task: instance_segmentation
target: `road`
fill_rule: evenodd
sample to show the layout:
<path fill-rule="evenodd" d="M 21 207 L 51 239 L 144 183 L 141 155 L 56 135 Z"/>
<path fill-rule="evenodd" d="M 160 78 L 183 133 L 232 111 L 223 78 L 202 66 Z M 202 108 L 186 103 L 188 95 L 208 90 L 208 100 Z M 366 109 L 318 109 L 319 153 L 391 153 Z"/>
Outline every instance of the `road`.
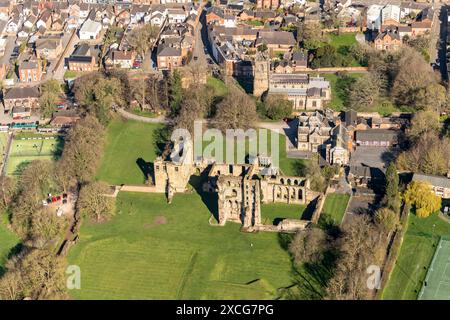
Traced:
<path fill-rule="evenodd" d="M 8 35 L 4 54 L 0 59 L 0 63 L 8 65 L 10 63 L 9 60 L 15 46 L 15 41 L 16 37 L 14 36 L 9 36 Z"/>
<path fill-rule="evenodd" d="M 446 47 L 446 40 L 447 32 L 446 28 L 447 24 L 447 13 L 448 7 L 446 6 L 442 6 L 440 11 L 439 20 L 439 40 L 437 44 L 437 49 L 440 65 L 440 69 L 443 81 L 444 80 L 448 80 L 447 68 L 446 63 L 446 56 L 447 52 Z"/>
<path fill-rule="evenodd" d="M 441 41 L 441 9 L 442 5 L 439 3 L 435 3 L 433 6 L 435 10 L 435 13 L 433 19 L 433 23 L 431 31 L 430 52 L 430 63 L 434 63 L 439 56 L 440 45 Z"/>
<path fill-rule="evenodd" d="M 207 37 L 205 40 L 204 34 L 207 32 L 205 22 L 205 12 L 203 9 L 200 15 L 199 22 L 195 31 L 195 41 L 193 53 L 193 58 L 191 62 L 200 64 L 201 65 L 207 65 L 207 55 L 205 54 L 205 50 L 204 48 L 208 45 L 207 41 Z M 197 57 L 197 60 L 194 59 L 194 57 Z"/>

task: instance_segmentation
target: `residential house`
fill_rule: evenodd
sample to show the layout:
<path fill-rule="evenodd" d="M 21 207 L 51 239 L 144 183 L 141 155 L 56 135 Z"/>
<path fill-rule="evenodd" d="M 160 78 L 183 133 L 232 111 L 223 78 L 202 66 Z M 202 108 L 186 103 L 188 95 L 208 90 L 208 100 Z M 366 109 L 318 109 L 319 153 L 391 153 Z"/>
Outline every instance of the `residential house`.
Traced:
<path fill-rule="evenodd" d="M 374 41 L 374 45 L 375 49 L 380 50 L 392 51 L 397 50 L 401 47 L 402 43 L 398 30 L 394 27 L 393 28 L 389 27 L 386 27 L 384 31 L 380 32 L 376 37 Z"/>
<path fill-rule="evenodd" d="M 182 51 L 180 46 L 174 46 L 163 44 L 159 44 L 157 51 L 157 65 L 158 69 L 163 70 L 171 70 L 175 68 L 183 65 L 183 60 Z"/>
<path fill-rule="evenodd" d="M 38 28 L 43 27 L 47 29 L 47 30 L 51 28 L 52 21 L 51 18 L 51 11 L 49 10 L 45 10 L 40 16 L 37 22 L 36 23 L 36 27 Z"/>
<path fill-rule="evenodd" d="M 35 43 L 35 48 L 36 54 L 40 57 L 44 59 L 51 60 L 57 59 L 63 51 L 61 36 L 48 36 L 50 37 L 45 37 L 37 39 Z"/>
<path fill-rule="evenodd" d="M 97 69 L 96 64 L 95 51 L 87 44 L 81 44 L 75 49 L 71 56 L 67 59 L 68 65 L 68 69 L 72 71 L 81 72 L 89 72 L 93 71 Z"/>
<path fill-rule="evenodd" d="M 5 112 L 9 112 L 11 110 L 15 107 L 24 107 L 35 108 L 39 107 L 39 99 L 40 95 L 38 87 L 16 87 L 18 86 L 5 90 L 3 96 L 4 108 Z"/>
<path fill-rule="evenodd" d="M 431 188 L 432 191 L 438 196 L 442 198 L 449 199 L 450 199 L 450 178 L 442 176 L 429 175 L 417 173 L 414 173 L 412 181 L 424 182 L 429 184 Z"/>
<path fill-rule="evenodd" d="M 185 10 L 177 8 L 169 8 L 167 11 L 168 22 L 173 24 L 174 23 L 182 23 L 185 21 L 188 16 L 188 15 Z"/>
<path fill-rule="evenodd" d="M 381 31 L 383 31 L 385 27 L 392 26 L 398 26 L 400 22 L 400 7 L 395 5 L 391 5 L 389 4 L 382 8 L 381 13 Z"/>
<path fill-rule="evenodd" d="M 258 31 L 258 37 L 255 44 L 256 47 L 265 44 L 270 51 L 275 52 L 286 52 L 292 49 L 296 45 L 296 41 L 293 34 L 294 33 L 282 31 Z"/>
<path fill-rule="evenodd" d="M 381 30 L 381 22 L 382 24 L 381 11 L 383 7 L 383 6 L 375 4 L 374 5 L 370 5 L 367 10 L 366 17 L 366 28 L 373 31 L 380 30 Z"/>
<path fill-rule="evenodd" d="M 83 24 L 79 31 L 79 36 L 80 40 L 88 40 L 99 39 L 102 28 L 102 24 L 98 22 L 88 19 Z"/>
<path fill-rule="evenodd" d="M 13 119 L 19 119 L 26 118 L 31 116 L 31 110 L 33 110 L 29 107 L 19 106 L 15 106 L 12 108 L 12 112 L 11 112 Z"/>
<path fill-rule="evenodd" d="M 110 50 L 106 59 L 105 64 L 109 67 L 116 67 L 126 69 L 131 69 L 133 66 L 134 60 L 135 62 L 136 55 L 135 51 Z"/>
<path fill-rule="evenodd" d="M 42 69 L 40 61 L 35 57 L 33 56 L 26 60 L 21 62 L 18 69 L 19 74 L 19 78 L 21 82 L 36 82 L 41 80 L 42 76 Z"/>
<path fill-rule="evenodd" d="M 20 18 L 16 16 L 15 16 L 9 20 L 6 27 L 6 32 L 10 34 L 16 34 L 21 26 L 22 23 L 21 22 Z"/>
<path fill-rule="evenodd" d="M 1 0 L 0 3 L 0 20 L 4 20 L 7 21 L 12 10 L 13 6 L 13 2 L 8 0 Z"/>
<path fill-rule="evenodd" d="M 79 114 L 76 111 L 72 110 L 58 110 L 52 114 L 52 118 L 50 122 L 50 125 L 54 127 L 63 128 L 68 128 L 74 125 L 80 118 Z"/>
<path fill-rule="evenodd" d="M 219 25 L 223 25 L 225 16 L 223 9 L 219 7 L 214 6 L 207 8 L 206 19 L 206 24 L 215 23 Z"/>
<path fill-rule="evenodd" d="M 261 9 L 276 9 L 278 8 L 280 4 L 280 0 L 257 0 L 256 3 L 256 7 Z"/>

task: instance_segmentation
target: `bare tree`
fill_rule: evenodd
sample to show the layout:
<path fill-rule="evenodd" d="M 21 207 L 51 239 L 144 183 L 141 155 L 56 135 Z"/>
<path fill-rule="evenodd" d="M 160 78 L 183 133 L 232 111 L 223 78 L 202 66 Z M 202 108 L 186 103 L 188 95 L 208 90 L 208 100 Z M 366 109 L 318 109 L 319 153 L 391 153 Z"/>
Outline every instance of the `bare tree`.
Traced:
<path fill-rule="evenodd" d="M 103 182 L 91 182 L 82 187 L 80 192 L 80 196 L 77 204 L 78 208 L 82 214 L 98 222 L 107 219 L 113 215 L 114 215 L 115 205 L 115 199 L 107 195 L 112 191 L 107 184 Z"/>

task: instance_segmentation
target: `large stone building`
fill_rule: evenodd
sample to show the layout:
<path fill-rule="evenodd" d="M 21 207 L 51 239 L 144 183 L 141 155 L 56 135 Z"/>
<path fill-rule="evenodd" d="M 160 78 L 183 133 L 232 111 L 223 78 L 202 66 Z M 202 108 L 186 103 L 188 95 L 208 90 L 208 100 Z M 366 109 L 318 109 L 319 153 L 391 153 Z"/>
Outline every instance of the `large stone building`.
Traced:
<path fill-rule="evenodd" d="M 331 92 L 330 83 L 322 77 L 313 77 L 307 74 L 291 73 L 278 73 L 270 71 L 269 62 L 262 57 L 258 57 L 254 63 L 254 86 L 253 95 L 260 96 L 266 92 L 270 95 L 279 95 L 284 97 L 293 103 L 294 112 L 300 112 L 306 110 L 320 110 L 325 107 L 325 103 L 331 99 Z"/>
<path fill-rule="evenodd" d="M 349 161 L 350 154 L 352 150 L 352 132 L 348 130 L 345 123 L 341 123 L 340 119 L 334 115 L 331 110 L 306 112 L 299 115 L 298 119 L 297 136 L 297 149 L 304 152 L 318 153 L 328 162 L 332 164 L 346 165 Z"/>

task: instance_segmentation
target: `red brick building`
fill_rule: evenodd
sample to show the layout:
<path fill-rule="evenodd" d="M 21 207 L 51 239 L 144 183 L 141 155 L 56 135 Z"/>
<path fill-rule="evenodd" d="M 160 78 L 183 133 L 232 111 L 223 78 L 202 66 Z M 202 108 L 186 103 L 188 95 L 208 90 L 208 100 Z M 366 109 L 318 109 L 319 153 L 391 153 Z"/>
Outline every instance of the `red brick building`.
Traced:
<path fill-rule="evenodd" d="M 257 0 L 257 8 L 261 8 L 274 9 L 278 8 L 280 4 L 280 1 L 278 0 Z"/>
<path fill-rule="evenodd" d="M 42 73 L 41 66 L 38 60 L 30 60 L 22 62 L 19 66 L 19 78 L 21 82 L 35 82 L 40 81 L 42 77 Z"/>

